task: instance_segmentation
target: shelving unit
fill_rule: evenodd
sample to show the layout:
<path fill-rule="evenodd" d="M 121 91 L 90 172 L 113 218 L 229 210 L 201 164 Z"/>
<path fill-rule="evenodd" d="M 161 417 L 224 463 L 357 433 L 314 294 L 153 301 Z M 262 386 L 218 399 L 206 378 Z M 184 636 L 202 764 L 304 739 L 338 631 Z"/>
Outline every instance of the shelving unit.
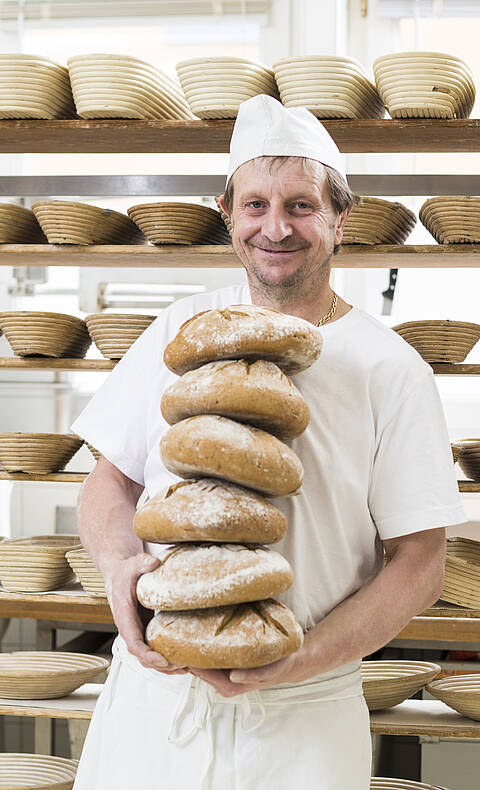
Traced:
<path fill-rule="evenodd" d="M 228 151 L 233 121 L 72 121 L 0 121 L 0 153 L 224 153 Z M 0 244 L 0 266 L 77 266 L 81 267 L 236 268 L 242 266 L 231 246 L 154 247 L 147 245 L 100 245 L 88 247 L 17 244 Z M 480 120 L 385 120 L 325 121 L 325 125 L 343 153 L 480 152 Z M 343 246 L 333 260 L 333 268 L 377 269 L 382 268 L 480 268 L 480 245 L 432 245 L 413 245 Z M 371 729 L 373 734 L 429 735 L 444 737 L 480 738 L 480 724 L 463 718 L 439 702 L 410 700 L 392 710 L 371 713 Z M 101 599 L 50 594 L 39 596 L 2 593 L 0 597 L 0 615 L 56 622 L 65 621 L 112 625 L 113 621 L 108 603 Z M 446 606 L 432 608 L 412 620 L 396 638 L 412 644 L 419 641 L 480 644 L 480 612 Z M 0 715 L 90 718 L 99 689 L 90 684 L 72 695 L 78 704 L 62 705 L 62 701 L 50 701 L 43 706 L 0 700 Z M 104 359 L 21 359 L 0 357 L 0 370 L 111 371 L 116 362 Z M 0 480 L 81 483 L 87 474 L 64 472 L 48 475 L 10 474 L 0 471 Z M 432 364 L 435 375 L 480 375 L 480 364 Z M 467 493 L 480 493 L 480 483 L 459 480 L 459 491 Z"/>

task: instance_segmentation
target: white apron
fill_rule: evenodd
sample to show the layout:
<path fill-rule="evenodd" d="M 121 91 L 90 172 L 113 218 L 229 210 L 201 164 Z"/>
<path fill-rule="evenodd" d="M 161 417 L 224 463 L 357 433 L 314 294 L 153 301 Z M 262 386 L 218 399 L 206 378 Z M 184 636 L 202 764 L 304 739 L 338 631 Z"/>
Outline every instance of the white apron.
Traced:
<path fill-rule="evenodd" d="M 108 679 L 98 701 L 88 733 L 73 790 L 295 790 L 368 790 L 370 785 L 371 745 L 368 710 L 362 694 L 359 671 L 323 681 L 315 678 L 293 686 L 283 685 L 258 692 L 247 692 L 235 698 L 224 698 L 205 682 L 189 674 L 170 676 L 143 667 L 127 650 L 124 641 L 118 636 L 113 649 L 114 657 Z"/>

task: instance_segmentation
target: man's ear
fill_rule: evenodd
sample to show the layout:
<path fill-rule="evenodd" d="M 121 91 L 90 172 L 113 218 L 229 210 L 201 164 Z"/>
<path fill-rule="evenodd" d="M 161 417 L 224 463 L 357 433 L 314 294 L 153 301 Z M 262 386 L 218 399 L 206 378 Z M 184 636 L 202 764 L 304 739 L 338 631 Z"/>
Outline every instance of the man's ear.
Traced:
<path fill-rule="evenodd" d="M 216 199 L 221 208 L 221 209 L 230 219 L 230 213 L 227 208 L 224 199 L 224 194 L 223 194 L 216 196 Z"/>
<path fill-rule="evenodd" d="M 342 241 L 343 235 L 343 230 L 347 219 L 353 207 L 348 207 L 350 208 L 345 209 L 341 214 L 337 216 L 336 224 L 335 237 L 335 243 L 339 245 Z"/>

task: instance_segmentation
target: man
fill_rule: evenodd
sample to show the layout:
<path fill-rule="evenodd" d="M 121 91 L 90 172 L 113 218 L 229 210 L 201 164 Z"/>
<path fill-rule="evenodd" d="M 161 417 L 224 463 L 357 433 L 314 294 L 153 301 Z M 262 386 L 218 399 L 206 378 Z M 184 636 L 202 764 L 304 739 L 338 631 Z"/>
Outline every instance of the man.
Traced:
<path fill-rule="evenodd" d="M 229 174 L 223 208 L 233 221 L 232 244 L 246 271 L 249 286 L 229 288 L 176 302 L 153 323 L 121 361 L 72 428 L 100 450 L 102 456 L 82 488 L 79 504 L 79 527 L 83 542 L 104 576 L 110 602 L 119 631 L 112 670 L 94 716 L 77 777 L 76 790 L 129 790 L 134 782 L 144 790 L 160 787 L 166 790 L 274 790 L 368 790 L 370 767 L 368 714 L 361 692 L 359 661 L 391 640 L 411 618 L 437 599 L 442 588 L 446 526 L 464 521 L 443 416 L 430 367 L 396 334 L 334 294 L 329 284 L 330 261 L 342 238 L 342 228 L 355 199 L 348 187 L 337 147 L 319 122 L 305 109 L 288 110 L 272 98 L 262 95 L 242 104 L 232 138 Z M 311 410 L 308 430 L 290 444 L 302 461 L 306 473 L 300 496 L 273 500 L 290 522 L 287 536 L 275 547 L 291 561 L 295 576 L 293 587 L 282 598 L 295 612 L 305 632 L 304 645 L 297 653 L 266 667 L 244 671 L 199 670 L 172 666 L 146 646 L 134 591 L 139 575 L 158 566 L 158 546 L 144 547 L 131 528 L 135 507 L 144 487 L 150 497 L 177 479 L 162 467 L 158 443 L 168 428 L 159 411 L 162 392 L 175 377 L 162 364 L 163 350 L 183 322 L 199 311 L 237 303 L 265 305 L 321 325 L 325 347 L 315 365 L 294 378 Z"/>

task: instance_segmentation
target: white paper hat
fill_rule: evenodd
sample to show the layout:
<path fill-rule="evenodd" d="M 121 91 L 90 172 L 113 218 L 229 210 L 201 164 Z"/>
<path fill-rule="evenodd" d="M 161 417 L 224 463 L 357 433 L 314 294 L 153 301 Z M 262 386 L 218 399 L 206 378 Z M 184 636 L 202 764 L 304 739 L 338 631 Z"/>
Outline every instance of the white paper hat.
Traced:
<path fill-rule="evenodd" d="M 311 158 L 335 169 L 347 181 L 342 156 L 335 142 L 325 128 L 307 108 L 286 108 L 277 100 L 267 95 L 261 94 L 245 101 L 240 105 L 231 140 L 227 184 L 234 172 L 244 163 L 258 157 L 267 156 L 297 156 Z"/>

